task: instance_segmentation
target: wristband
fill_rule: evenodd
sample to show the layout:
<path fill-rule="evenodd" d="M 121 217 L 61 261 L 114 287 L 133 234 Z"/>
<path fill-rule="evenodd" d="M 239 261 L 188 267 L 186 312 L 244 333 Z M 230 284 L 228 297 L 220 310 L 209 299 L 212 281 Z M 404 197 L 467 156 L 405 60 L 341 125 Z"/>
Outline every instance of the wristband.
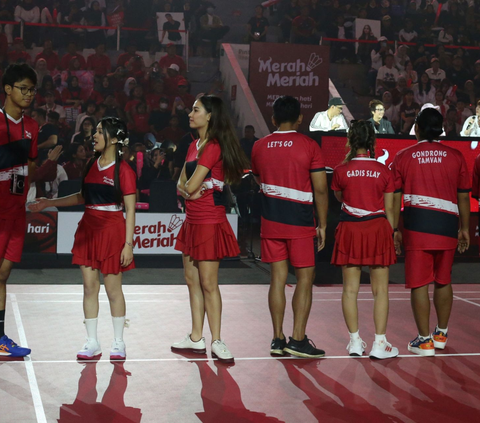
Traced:
<path fill-rule="evenodd" d="M 398 228 L 394 228 L 393 231 L 394 233 L 399 231 Z"/>
<path fill-rule="evenodd" d="M 133 249 L 134 248 L 132 243 L 131 243 L 127 241 L 124 243 L 129 246 Z"/>

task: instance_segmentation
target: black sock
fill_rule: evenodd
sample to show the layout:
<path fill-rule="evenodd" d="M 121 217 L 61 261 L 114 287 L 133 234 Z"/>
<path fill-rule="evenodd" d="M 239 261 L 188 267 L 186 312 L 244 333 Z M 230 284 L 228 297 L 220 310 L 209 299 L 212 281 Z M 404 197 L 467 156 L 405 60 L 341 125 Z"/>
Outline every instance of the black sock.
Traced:
<path fill-rule="evenodd" d="M 0 310 L 0 338 L 4 336 L 5 334 L 4 329 L 5 311 L 6 310 Z"/>

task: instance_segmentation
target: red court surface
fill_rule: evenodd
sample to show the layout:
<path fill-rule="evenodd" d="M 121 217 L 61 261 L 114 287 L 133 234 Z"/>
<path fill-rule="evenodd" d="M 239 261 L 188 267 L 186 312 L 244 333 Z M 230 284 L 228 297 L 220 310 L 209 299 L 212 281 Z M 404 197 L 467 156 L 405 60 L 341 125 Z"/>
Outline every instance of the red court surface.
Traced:
<path fill-rule="evenodd" d="M 267 303 L 268 285 L 221 286 L 224 303 L 223 337 L 236 359 L 235 366 L 226 366 L 212 360 L 210 355 L 185 357 L 170 352 L 170 343 L 183 337 L 189 329 L 190 316 L 187 289 L 183 286 L 125 286 L 130 328 L 126 329 L 127 357 L 126 362 L 110 363 L 108 353 L 113 331 L 106 296 L 102 288 L 99 322 L 99 337 L 105 354 L 99 361 L 87 364 L 77 362 L 74 357 L 84 340 L 81 286 L 43 285 L 10 285 L 7 308 L 7 334 L 32 348 L 31 358 L 17 361 L 0 360 L 0 422 L 199 422 L 480 422 L 480 340 L 479 331 L 480 285 L 455 285 L 454 309 L 449 327 L 450 340 L 446 349 L 433 358 L 423 358 L 409 354 L 405 345 L 417 335 L 409 303 L 409 292 L 401 286 L 392 286 L 388 340 L 400 349 L 400 358 L 381 361 L 346 356 L 347 334 L 341 311 L 341 286 L 314 287 L 314 300 L 307 333 L 328 354 L 326 359 L 308 360 L 292 358 L 275 359 L 269 356 L 271 326 Z M 359 304 L 361 334 L 370 349 L 373 340 L 372 299 L 368 286 L 362 286 Z M 290 335 L 293 314 L 287 308 L 285 332 Z M 291 300 L 294 288 L 287 286 L 287 299 Z"/>

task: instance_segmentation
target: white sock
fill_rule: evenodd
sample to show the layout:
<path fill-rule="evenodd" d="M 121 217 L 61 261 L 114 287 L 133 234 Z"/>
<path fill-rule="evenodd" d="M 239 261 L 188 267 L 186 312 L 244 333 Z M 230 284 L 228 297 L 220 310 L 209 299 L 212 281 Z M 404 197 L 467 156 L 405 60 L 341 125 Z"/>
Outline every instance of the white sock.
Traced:
<path fill-rule="evenodd" d="M 375 334 L 375 342 L 378 343 L 386 342 L 386 335 L 384 334 Z"/>
<path fill-rule="evenodd" d="M 115 340 L 120 341 L 124 340 L 123 339 L 123 334 L 125 323 L 125 316 L 119 317 L 114 317 L 112 316 L 113 325 L 114 329 L 114 336 Z"/>
<path fill-rule="evenodd" d="M 438 331 L 444 332 L 442 333 L 447 334 L 448 330 L 448 327 L 444 329 L 438 327 L 438 324 L 436 328 Z"/>
<path fill-rule="evenodd" d="M 93 318 L 95 319 L 85 319 L 84 321 L 86 328 L 87 333 L 87 337 L 90 338 L 97 340 L 97 328 L 98 318 Z"/>
<path fill-rule="evenodd" d="M 424 336 L 418 335 L 419 339 L 422 341 L 426 340 L 430 338 L 430 336 Z"/>
<path fill-rule="evenodd" d="M 349 331 L 350 339 L 352 340 L 356 340 L 360 338 L 359 334 L 359 330 L 355 331 L 357 332 L 351 333 Z"/>

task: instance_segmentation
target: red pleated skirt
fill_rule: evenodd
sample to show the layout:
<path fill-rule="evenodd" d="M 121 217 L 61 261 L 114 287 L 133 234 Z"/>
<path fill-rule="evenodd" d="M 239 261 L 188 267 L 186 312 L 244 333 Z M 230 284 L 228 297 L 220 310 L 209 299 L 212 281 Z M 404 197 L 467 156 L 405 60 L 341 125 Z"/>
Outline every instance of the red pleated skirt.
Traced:
<path fill-rule="evenodd" d="M 240 250 L 234 233 L 227 219 L 225 222 L 214 224 L 193 224 L 188 222 L 184 222 L 179 232 L 176 242 L 175 249 L 180 251 L 184 254 L 193 258 L 191 259 L 202 261 L 215 260 L 219 260 L 225 257 L 234 257 L 240 255 Z"/>
<path fill-rule="evenodd" d="M 396 258 L 392 234 L 392 229 L 387 219 L 383 218 L 376 218 L 371 220 L 359 222 L 340 222 L 336 229 L 335 236 L 335 244 L 333 253 L 331 263 L 340 266 L 345 265 L 368 266 L 387 266 L 396 263 Z"/>
<path fill-rule="evenodd" d="M 130 270 L 135 268 L 134 260 L 128 267 L 121 267 L 121 253 L 125 245 L 126 228 L 125 223 L 125 219 L 122 212 L 110 212 L 87 209 L 78 225 L 72 250 L 73 258 L 72 263 L 89 267 L 100 270 L 101 274 L 116 274 Z"/>

